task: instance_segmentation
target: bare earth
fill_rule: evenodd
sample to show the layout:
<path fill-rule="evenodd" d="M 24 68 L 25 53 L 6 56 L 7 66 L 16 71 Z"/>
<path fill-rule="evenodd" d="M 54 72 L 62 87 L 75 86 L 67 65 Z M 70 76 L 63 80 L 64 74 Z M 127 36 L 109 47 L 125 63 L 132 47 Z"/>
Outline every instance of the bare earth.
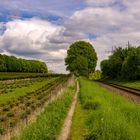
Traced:
<path fill-rule="evenodd" d="M 67 116 L 64 122 L 64 124 L 60 134 L 58 138 L 58 140 L 68 140 L 69 135 L 72 122 L 72 120 L 75 108 L 77 101 L 79 90 L 79 83 L 77 80 L 77 87 L 75 95 L 71 106 Z"/>

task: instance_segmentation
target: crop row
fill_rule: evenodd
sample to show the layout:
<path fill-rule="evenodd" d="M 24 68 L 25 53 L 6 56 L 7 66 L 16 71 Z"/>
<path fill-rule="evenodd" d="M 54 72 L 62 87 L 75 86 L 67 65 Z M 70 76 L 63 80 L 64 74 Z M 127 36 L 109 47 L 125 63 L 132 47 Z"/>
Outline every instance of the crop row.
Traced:
<path fill-rule="evenodd" d="M 35 122 L 31 125 L 29 127 L 25 128 L 18 139 L 23 140 L 37 140 L 41 139 L 48 140 L 52 140 L 57 139 L 63 124 L 64 120 L 66 116 L 72 101 L 74 94 L 75 89 L 76 87 L 73 81 L 73 84 L 66 89 L 62 95 L 57 98 L 58 99 L 54 101 L 47 106 L 45 110 L 41 114 L 38 118 L 36 122 Z"/>
<path fill-rule="evenodd" d="M 18 72 L 0 72 L 0 80 L 4 80 L 17 79 L 33 78 L 44 77 L 51 77 L 64 76 L 64 74 L 55 74 L 41 73 L 32 73 Z"/>
<path fill-rule="evenodd" d="M 18 99 L 12 100 L 10 101 L 5 104 L 1 104 L 0 109 L 0 134 L 5 134 L 8 130 L 12 130 L 12 128 L 16 126 L 17 122 L 27 119 L 30 114 L 38 108 L 44 105 L 44 104 L 49 98 L 51 91 L 61 83 L 68 79 L 67 78 L 67 77 L 62 76 L 58 78 L 57 78 L 54 80 L 45 85 L 38 89 L 32 92 L 29 92 L 26 96 L 17 98 Z"/>

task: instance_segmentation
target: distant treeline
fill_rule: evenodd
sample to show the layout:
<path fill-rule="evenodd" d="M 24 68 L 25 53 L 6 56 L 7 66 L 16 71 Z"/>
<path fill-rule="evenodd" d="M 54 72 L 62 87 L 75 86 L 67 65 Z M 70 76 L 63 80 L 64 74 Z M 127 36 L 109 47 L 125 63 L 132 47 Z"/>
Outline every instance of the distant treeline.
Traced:
<path fill-rule="evenodd" d="M 103 60 L 101 63 L 101 67 L 102 73 L 105 77 L 113 79 L 118 78 L 122 78 L 128 80 L 136 80 L 140 79 L 140 46 L 136 48 L 137 47 L 133 47 L 129 46 L 126 48 L 120 48 L 122 47 L 116 48 L 113 52 L 113 53 L 109 58 L 108 60 Z"/>
<path fill-rule="evenodd" d="M 0 53 L 0 72 L 25 72 L 40 73 L 44 73 L 48 72 L 48 70 L 46 64 L 43 62 L 35 60 L 29 60 L 18 58 L 17 58 L 14 56 L 1 55 Z"/>

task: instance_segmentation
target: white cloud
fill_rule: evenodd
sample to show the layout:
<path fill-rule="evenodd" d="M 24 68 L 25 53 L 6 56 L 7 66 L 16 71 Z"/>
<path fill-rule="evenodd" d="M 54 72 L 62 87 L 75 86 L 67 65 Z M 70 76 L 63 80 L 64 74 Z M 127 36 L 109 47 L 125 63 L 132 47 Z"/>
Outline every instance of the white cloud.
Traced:
<path fill-rule="evenodd" d="M 6 31 L 0 37 L 0 49 L 3 53 L 8 52 L 12 54 L 15 54 L 19 56 L 25 56 L 32 57 L 32 55 L 36 55 L 38 58 L 38 54 L 47 54 L 45 55 L 43 59 L 40 55 L 39 58 L 40 58 L 46 61 L 47 61 L 47 57 L 49 60 L 51 58 L 62 59 L 64 54 L 64 51 L 59 48 L 57 50 L 53 48 L 53 44 L 51 47 L 50 39 L 54 37 L 55 36 L 59 35 L 59 34 L 63 29 L 63 27 L 52 24 L 51 23 L 47 21 L 43 21 L 38 19 L 32 18 L 34 19 L 27 20 L 21 21 L 23 20 L 16 20 L 6 23 Z M 48 51 L 48 50 L 50 47 L 52 51 Z M 49 54 L 49 58 L 47 55 L 48 54 Z"/>
<path fill-rule="evenodd" d="M 9 21 L 9 22 L 5 24 L 6 30 L 0 37 L 0 49 L 1 53 L 10 54 L 18 56 L 26 57 L 31 58 L 36 58 L 41 59 L 48 63 L 48 67 L 53 70 L 57 70 L 56 72 L 66 71 L 65 70 L 64 63 L 64 59 L 66 56 L 66 51 L 70 44 L 75 40 L 84 38 L 82 33 L 71 32 L 66 29 L 66 27 L 60 25 L 56 25 L 46 21 L 34 18 L 27 20 L 23 20 L 17 19 L 19 20 Z M 63 63 L 63 67 L 61 68 L 58 66 L 61 65 L 61 67 Z M 57 69 L 56 66 L 60 68 Z"/>
<path fill-rule="evenodd" d="M 105 6 L 111 4 L 112 4 L 116 1 L 114 0 L 86 0 L 87 4 L 89 4 L 91 7 L 91 5 L 96 6 Z"/>
<path fill-rule="evenodd" d="M 98 64 L 99 69 L 99 64 L 101 60 L 105 59 L 109 55 L 111 50 L 113 46 L 125 46 L 129 40 L 131 44 L 138 45 L 140 44 L 140 39 L 139 41 L 140 33 L 140 8 L 139 10 L 140 5 L 140 1 L 138 0 L 133 1 L 129 0 L 124 0 L 120 1 L 114 0 L 102 0 L 98 1 L 90 0 L 86 0 L 88 5 L 85 9 L 75 11 L 69 18 L 65 19 L 61 25 L 55 25 L 47 21 L 43 21 L 38 19 L 22 20 L 15 20 L 9 22 L 5 25 L 7 29 L 4 34 L 0 36 L 0 50 L 21 56 L 25 56 L 35 58 L 39 58 L 43 60 L 49 64 L 49 68 L 57 72 L 65 72 L 64 59 L 66 56 L 66 51 L 71 43 L 77 40 L 87 40 L 91 42 L 95 48 L 98 54 L 99 59 Z M 93 34 L 94 38 L 93 39 L 90 35 L 88 40 L 88 34 Z M 117 8 L 113 8 L 116 1 L 117 3 Z M 118 8 L 119 5 L 122 8 Z"/>

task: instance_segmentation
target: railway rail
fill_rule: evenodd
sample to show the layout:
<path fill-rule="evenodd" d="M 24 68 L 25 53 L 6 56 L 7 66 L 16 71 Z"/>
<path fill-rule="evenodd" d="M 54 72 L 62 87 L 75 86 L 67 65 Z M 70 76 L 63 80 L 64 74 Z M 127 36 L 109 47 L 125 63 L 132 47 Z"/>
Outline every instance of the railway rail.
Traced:
<path fill-rule="evenodd" d="M 128 93 L 131 94 L 135 95 L 140 97 L 140 89 L 136 88 L 129 87 L 125 86 L 112 83 L 110 83 L 102 81 L 98 81 L 98 82 L 112 87 L 120 90 Z"/>

